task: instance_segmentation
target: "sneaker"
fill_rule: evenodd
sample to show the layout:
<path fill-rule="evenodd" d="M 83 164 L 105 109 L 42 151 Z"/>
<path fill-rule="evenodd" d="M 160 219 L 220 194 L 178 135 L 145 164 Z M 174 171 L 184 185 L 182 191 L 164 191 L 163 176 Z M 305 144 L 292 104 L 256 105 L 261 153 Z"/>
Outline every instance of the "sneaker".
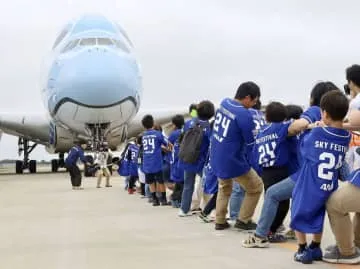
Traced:
<path fill-rule="evenodd" d="M 156 200 L 153 200 L 152 205 L 155 206 L 159 206 L 160 204 L 160 203 L 158 199 L 154 199 Z"/>
<path fill-rule="evenodd" d="M 307 249 L 300 251 L 299 249 L 294 255 L 294 260 L 298 262 L 300 262 L 304 264 L 311 264 L 313 261 L 312 257 L 312 253 L 310 252 L 308 248 L 305 248 Z"/>
<path fill-rule="evenodd" d="M 239 220 L 236 220 L 236 222 L 234 226 L 236 228 L 241 230 L 250 231 L 255 231 L 257 226 L 257 224 L 251 221 L 250 221 L 247 223 L 245 223 Z"/>
<path fill-rule="evenodd" d="M 209 216 L 204 214 L 203 212 L 200 212 L 199 216 L 198 214 L 199 217 L 203 222 L 208 223 L 212 222 L 213 220 L 209 218 Z"/>
<path fill-rule="evenodd" d="M 231 227 L 229 223 L 227 222 L 226 222 L 222 224 L 216 223 L 215 226 L 215 230 L 223 230 L 227 229 Z"/>
<path fill-rule="evenodd" d="M 345 264 L 356 264 L 360 263 L 360 253 L 358 249 L 356 249 L 354 254 L 350 256 L 345 256 L 341 254 L 337 246 L 336 248 L 332 248 L 332 250 L 325 253 L 325 254 L 323 257 L 323 261 L 330 263 Z"/>
<path fill-rule="evenodd" d="M 134 195 L 134 190 L 130 188 L 128 188 L 128 194 L 132 195 L 133 193 Z"/>
<path fill-rule="evenodd" d="M 268 239 L 270 243 L 282 243 L 287 241 L 286 237 L 284 235 L 277 232 L 278 233 L 271 233 L 268 235 Z"/>
<path fill-rule="evenodd" d="M 161 206 L 171 206 L 171 202 L 170 201 L 168 202 L 167 200 L 163 200 L 160 202 Z"/>
<path fill-rule="evenodd" d="M 329 252 L 334 251 L 335 248 L 336 250 L 337 246 L 336 244 L 333 245 L 331 245 L 325 248 L 325 252 Z"/>
<path fill-rule="evenodd" d="M 249 239 L 243 240 L 242 245 L 243 247 L 248 248 L 266 248 L 270 246 L 269 241 L 267 238 L 263 238 L 259 237 L 254 234 L 252 234 L 247 238 Z"/>
<path fill-rule="evenodd" d="M 171 203 L 173 208 L 180 208 L 181 203 L 180 202 L 176 200 L 172 200 Z"/>
<path fill-rule="evenodd" d="M 149 198 L 148 199 L 148 203 L 153 203 L 153 198 L 151 197 Z"/>
<path fill-rule="evenodd" d="M 190 212 L 186 213 L 183 212 L 181 208 L 178 213 L 178 216 L 181 217 L 192 216 L 192 214 Z"/>
<path fill-rule="evenodd" d="M 296 236 L 294 231 L 292 230 L 290 230 L 285 233 L 285 237 L 289 240 L 296 240 Z"/>
<path fill-rule="evenodd" d="M 284 233 L 286 230 L 285 226 L 283 224 L 280 226 L 279 227 L 276 232 L 277 233 Z"/>
<path fill-rule="evenodd" d="M 323 255 L 322 251 L 320 247 L 316 247 L 318 248 L 309 248 L 309 250 L 312 256 L 312 259 L 315 261 L 321 261 L 323 257 Z"/>
<path fill-rule="evenodd" d="M 192 209 L 191 212 L 195 214 L 198 213 L 202 212 L 201 208 L 195 208 L 197 209 Z"/>

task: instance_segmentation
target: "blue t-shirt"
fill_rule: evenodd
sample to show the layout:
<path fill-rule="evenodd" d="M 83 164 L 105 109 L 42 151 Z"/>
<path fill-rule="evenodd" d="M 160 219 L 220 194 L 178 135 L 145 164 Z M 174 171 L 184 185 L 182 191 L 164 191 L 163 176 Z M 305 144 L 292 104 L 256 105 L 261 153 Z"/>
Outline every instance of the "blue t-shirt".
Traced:
<path fill-rule="evenodd" d="M 85 164 L 86 160 L 84 154 L 84 153 L 83 149 L 79 146 L 75 146 L 71 148 L 68 154 L 68 156 L 65 161 L 66 165 L 76 165 L 76 164 L 79 158 L 82 162 L 84 162 Z"/>
<path fill-rule="evenodd" d="M 255 126 L 255 136 L 266 123 L 265 119 L 264 114 L 262 111 L 251 108 L 249 109 L 248 109 L 251 114 L 252 115 Z"/>
<path fill-rule="evenodd" d="M 202 143 L 200 147 L 200 152 L 198 160 L 194 163 L 192 164 L 184 162 L 180 160 L 179 161 L 180 168 L 184 170 L 184 171 L 188 171 L 198 173 L 202 173 L 207 157 L 209 149 L 210 139 L 211 134 L 210 125 L 208 121 L 205 121 L 195 118 L 191 120 L 191 121 L 186 128 L 184 126 L 184 132 L 191 128 L 197 123 L 199 123 L 202 128 L 203 128 L 204 136 L 202 140 Z"/>
<path fill-rule="evenodd" d="M 163 164 L 162 151 L 161 146 L 168 144 L 167 140 L 160 131 L 154 130 L 146 130 L 143 135 L 142 139 L 143 153 L 143 157 L 142 168 L 145 174 L 153 173 L 157 173 L 162 171 L 162 162 Z"/>
<path fill-rule="evenodd" d="M 139 146 L 135 144 L 130 144 L 128 148 L 129 164 L 129 172 L 130 176 L 138 176 L 138 160 L 139 150 Z"/>
<path fill-rule="evenodd" d="M 296 141 L 294 137 L 293 144 L 298 146 L 296 148 L 292 148 L 290 156 L 290 164 L 291 170 L 295 171 L 294 172 L 290 177 L 295 182 L 298 176 L 298 170 L 300 167 L 302 163 L 302 157 L 300 153 L 300 148 L 304 137 L 308 134 L 309 134 L 310 130 L 305 130 L 305 131 L 298 135 Z M 316 106 L 312 106 L 305 110 L 300 117 L 302 119 L 308 120 L 309 124 L 314 123 L 321 120 L 321 111 L 320 107 Z"/>
<path fill-rule="evenodd" d="M 227 98 L 222 101 L 219 109 L 217 110 L 211 138 L 210 163 L 215 175 L 221 179 L 231 179 L 242 175 L 248 172 L 251 167 L 247 156 L 251 156 L 253 144 L 254 144 L 254 131 L 255 127 L 251 113 L 237 101 L 229 98 Z"/>
<path fill-rule="evenodd" d="M 303 139 L 301 143 L 300 149 L 303 160 L 301 166 L 292 196 L 291 219 L 291 228 L 304 233 L 318 233 L 322 232 L 325 213 L 325 205 L 328 198 L 332 192 L 336 190 L 338 186 L 339 172 L 342 167 L 351 137 L 350 133 L 347 130 L 330 127 L 320 127 L 312 129 Z"/>
<path fill-rule="evenodd" d="M 288 165 L 290 152 L 289 153 L 288 133 L 288 129 L 291 123 L 289 120 L 288 122 L 274 123 L 268 124 L 261 128 L 255 140 L 255 143 L 253 151 L 253 156 L 256 156 L 257 164 L 262 168 L 274 167 L 278 167 Z"/>
<path fill-rule="evenodd" d="M 179 156 L 178 158 L 179 153 L 179 149 L 180 145 L 179 144 L 178 139 L 181 134 L 182 130 L 178 129 L 172 132 L 169 137 L 169 142 L 173 144 L 173 149 L 171 153 L 170 164 L 170 179 L 176 182 L 183 182 L 184 180 L 184 174 L 183 170 L 179 165 Z"/>

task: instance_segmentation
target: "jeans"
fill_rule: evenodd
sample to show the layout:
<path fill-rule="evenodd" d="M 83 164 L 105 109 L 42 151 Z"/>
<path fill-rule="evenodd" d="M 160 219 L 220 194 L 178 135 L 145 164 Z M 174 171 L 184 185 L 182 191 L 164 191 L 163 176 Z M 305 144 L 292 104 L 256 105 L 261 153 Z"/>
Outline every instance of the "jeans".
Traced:
<path fill-rule="evenodd" d="M 189 212 L 191 206 L 192 198 L 194 190 L 195 180 L 196 176 L 196 172 L 186 171 L 184 171 L 184 184 L 181 201 L 181 209 L 185 214 Z"/>
<path fill-rule="evenodd" d="M 230 215 L 230 219 L 232 220 L 236 220 L 238 217 L 241 206 L 245 193 L 243 189 L 237 182 L 233 182 L 233 187 L 230 199 L 229 205 Z"/>
<path fill-rule="evenodd" d="M 147 198 L 151 198 L 151 195 L 150 188 L 149 184 L 145 184 L 145 195 Z"/>
<path fill-rule="evenodd" d="M 291 198 L 293 190 L 295 186 L 295 182 L 289 177 L 276 184 L 271 186 L 265 193 L 264 202 L 261 213 L 260 218 L 257 224 L 256 235 L 263 237 L 267 237 L 271 226 L 276 216 L 278 207 L 280 202 Z"/>

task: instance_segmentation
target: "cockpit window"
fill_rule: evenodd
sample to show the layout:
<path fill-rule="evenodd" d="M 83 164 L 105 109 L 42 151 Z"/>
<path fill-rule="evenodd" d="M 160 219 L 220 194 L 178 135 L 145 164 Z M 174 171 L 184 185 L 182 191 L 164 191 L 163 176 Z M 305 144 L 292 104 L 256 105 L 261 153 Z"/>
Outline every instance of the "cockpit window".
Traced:
<path fill-rule="evenodd" d="M 71 41 L 63 48 L 61 52 L 64 53 L 69 51 L 73 49 L 79 45 L 80 46 L 96 46 L 94 45 L 103 46 L 111 46 L 121 50 L 122 51 L 126 53 L 130 53 L 130 49 L 128 45 L 122 41 L 108 38 L 86 38 L 82 39 L 76 39 Z"/>
<path fill-rule="evenodd" d="M 67 25 L 58 36 L 55 41 L 52 48 L 54 49 L 65 37 L 68 33 L 70 29 L 70 26 L 72 25 Z"/>
<path fill-rule="evenodd" d="M 109 45 L 113 46 L 114 44 L 112 40 L 108 38 L 97 38 L 97 43 L 98 45 L 107 46 L 111 46 Z"/>
<path fill-rule="evenodd" d="M 130 51 L 128 47 L 122 42 L 119 40 L 114 40 L 115 43 L 117 48 L 118 48 L 125 52 L 130 53 Z"/>
<path fill-rule="evenodd" d="M 117 23 L 117 25 L 116 23 L 118 29 L 123 36 L 129 44 L 129 45 L 133 47 L 133 45 L 130 39 L 124 29 Z"/>
<path fill-rule="evenodd" d="M 77 40 L 73 40 L 71 41 L 63 48 L 62 53 L 69 51 L 76 47 L 79 41 L 79 39 L 75 39 Z"/>
<path fill-rule="evenodd" d="M 89 46 L 96 45 L 96 38 L 85 38 L 81 40 L 79 44 L 81 46 Z"/>

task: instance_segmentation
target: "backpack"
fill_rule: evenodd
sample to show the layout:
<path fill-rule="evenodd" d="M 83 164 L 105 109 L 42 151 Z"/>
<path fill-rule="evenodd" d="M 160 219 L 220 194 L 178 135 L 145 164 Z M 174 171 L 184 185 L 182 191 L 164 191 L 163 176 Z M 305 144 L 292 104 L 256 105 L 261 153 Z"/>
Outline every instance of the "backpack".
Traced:
<path fill-rule="evenodd" d="M 186 131 L 183 135 L 179 140 L 181 139 L 179 150 L 179 159 L 184 162 L 192 164 L 196 163 L 199 158 L 202 143 L 204 135 L 204 131 L 203 128 L 198 121 L 196 121 L 193 127 Z"/>

